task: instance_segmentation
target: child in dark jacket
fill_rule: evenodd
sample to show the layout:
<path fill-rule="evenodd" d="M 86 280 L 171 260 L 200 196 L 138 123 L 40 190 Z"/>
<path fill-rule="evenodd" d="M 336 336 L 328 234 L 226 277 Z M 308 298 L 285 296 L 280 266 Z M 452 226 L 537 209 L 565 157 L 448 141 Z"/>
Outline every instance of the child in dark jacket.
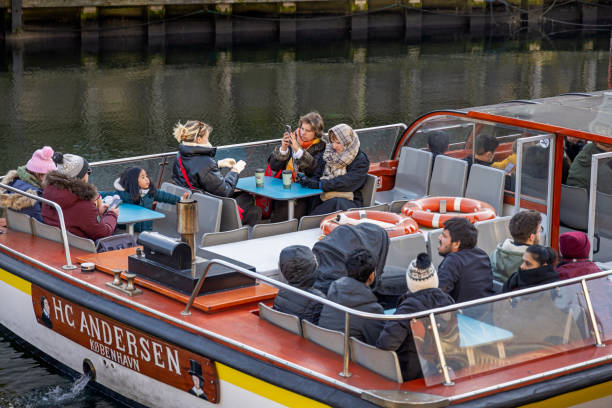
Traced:
<path fill-rule="evenodd" d="M 279 267 L 280 271 L 289 284 L 297 288 L 318 296 L 322 298 L 327 297 L 319 290 L 312 287 L 314 283 L 317 275 L 317 261 L 312 251 L 308 247 L 300 245 L 295 245 L 284 248 L 281 252 L 279 259 Z M 280 289 L 274 301 L 274 309 L 279 311 L 297 316 L 317 325 L 322 307 L 322 303 L 318 302 L 285 289 Z"/>
<path fill-rule="evenodd" d="M 400 303 L 394 314 L 409 314 L 454 304 L 453 298 L 438 288 L 438 277 L 435 269 L 431 263 L 430 257 L 425 253 L 421 253 L 412 261 L 406 274 L 407 284 L 409 291 L 400 299 Z M 410 320 L 387 321 L 376 343 L 377 348 L 396 351 L 401 368 L 404 381 L 422 377 L 421 369 L 410 325 Z"/>
<path fill-rule="evenodd" d="M 119 178 L 115 180 L 114 184 L 115 192 L 101 192 L 102 197 L 110 195 L 118 195 L 123 203 L 127 203 L 139 205 L 146 208 L 152 209 L 154 201 L 171 204 L 175 204 L 180 201 L 181 197 L 162 191 L 156 189 L 149 179 L 145 170 L 138 167 L 132 167 L 124 171 Z M 135 224 L 134 229 L 137 232 L 148 231 L 152 230 L 153 226 L 152 220 Z M 185 198 L 190 193 L 186 193 L 183 197 Z"/>

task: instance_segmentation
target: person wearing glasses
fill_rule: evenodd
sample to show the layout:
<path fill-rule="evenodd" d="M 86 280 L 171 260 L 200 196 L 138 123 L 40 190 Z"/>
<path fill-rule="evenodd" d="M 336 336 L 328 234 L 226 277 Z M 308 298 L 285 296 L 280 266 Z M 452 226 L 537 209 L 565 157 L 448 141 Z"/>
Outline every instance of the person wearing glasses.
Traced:
<path fill-rule="evenodd" d="M 292 170 L 294 182 L 298 179 L 297 173 L 301 173 L 307 177 L 313 176 L 319 165 L 327 144 L 322 140 L 324 129 L 324 121 L 318 112 L 313 111 L 299 118 L 298 127 L 294 132 L 285 132 L 280 144 L 273 151 L 268 159 L 268 168 L 265 172 L 267 176 L 280 177 L 281 170 Z M 275 222 L 287 220 L 287 201 L 274 201 L 272 204 L 271 221 Z M 308 199 L 297 200 L 295 207 L 295 213 L 297 218 L 306 213 Z"/>
<path fill-rule="evenodd" d="M 58 170 L 47 173 L 44 184 L 43 198 L 58 203 L 62 210 L 67 230 L 78 236 L 95 240 L 112 235 L 115 229 L 119 212 L 119 208 L 109 208 L 103 203 L 95 186 L 88 181 L 91 169 L 87 160 L 80 156 L 71 154 L 64 154 L 57 152 L 52 156 Z M 47 204 L 42 205 L 42 215 L 44 223 L 53 226 L 60 226 L 59 216 L 55 208 Z"/>
<path fill-rule="evenodd" d="M 193 191 L 202 191 L 218 196 L 235 198 L 238 204 L 240 216 L 243 224 L 253 225 L 261 221 L 261 209 L 255 206 L 253 198 L 249 193 L 233 194 L 240 175 L 246 165 L 246 161 L 228 158 L 218 161 L 214 159 L 217 148 L 212 146 L 209 140 L 212 127 L 205 123 L 195 120 L 191 120 L 182 125 L 179 121 L 173 131 L 173 136 L 179 143 L 179 147 L 176 160 L 173 167 L 172 179 L 173 183 Z M 228 167 L 230 170 L 224 177 L 221 173 L 220 167 Z"/>

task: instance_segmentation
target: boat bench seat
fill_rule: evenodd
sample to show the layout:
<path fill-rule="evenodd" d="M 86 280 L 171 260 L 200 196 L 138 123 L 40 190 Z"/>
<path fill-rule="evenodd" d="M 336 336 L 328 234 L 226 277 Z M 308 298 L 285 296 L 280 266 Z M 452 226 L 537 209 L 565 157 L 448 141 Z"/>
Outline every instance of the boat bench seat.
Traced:
<path fill-rule="evenodd" d="M 21 232 L 32 234 L 32 217 L 26 214 L 22 213 L 6 208 L 6 222 L 9 229 L 15 230 Z"/>
<path fill-rule="evenodd" d="M 58 227 L 45 224 L 33 218 L 32 219 L 32 234 L 39 237 L 59 243 L 63 243 L 61 229 Z M 80 249 L 87 252 L 96 253 L 96 245 L 93 240 L 77 236 L 68 231 L 67 230 L 67 235 L 69 246 Z"/>
<path fill-rule="evenodd" d="M 261 302 L 259 304 L 259 317 L 275 325 L 291 332 L 300 336 L 302 335 L 302 327 L 300 323 L 300 320 L 297 316 L 281 312 L 270 307 Z"/>

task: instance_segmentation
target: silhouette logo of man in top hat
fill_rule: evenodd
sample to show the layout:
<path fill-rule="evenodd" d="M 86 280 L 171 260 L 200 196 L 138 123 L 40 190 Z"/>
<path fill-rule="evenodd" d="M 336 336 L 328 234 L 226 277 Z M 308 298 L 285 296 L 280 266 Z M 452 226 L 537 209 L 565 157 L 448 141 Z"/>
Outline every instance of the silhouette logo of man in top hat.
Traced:
<path fill-rule="evenodd" d="M 202 368 L 199 362 L 192 359 L 190 359 L 190 368 L 189 373 L 191 376 L 193 382 L 193 386 L 188 392 L 191 394 L 203 399 L 208 400 L 202 389 L 202 387 L 204 384 L 204 379 L 202 375 Z"/>

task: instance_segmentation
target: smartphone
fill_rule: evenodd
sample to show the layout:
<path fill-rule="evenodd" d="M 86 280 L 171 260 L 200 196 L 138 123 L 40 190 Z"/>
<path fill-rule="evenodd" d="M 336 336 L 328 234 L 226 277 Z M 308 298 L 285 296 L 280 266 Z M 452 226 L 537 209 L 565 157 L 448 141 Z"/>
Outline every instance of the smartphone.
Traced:
<path fill-rule="evenodd" d="M 115 208 L 119 206 L 119 204 L 123 201 L 119 198 L 117 197 L 113 199 L 113 200 L 109 205 L 107 209 L 105 210 L 104 214 L 105 214 L 110 210 Z"/>
<path fill-rule="evenodd" d="M 285 132 L 291 134 L 292 130 L 290 125 L 285 125 Z"/>

